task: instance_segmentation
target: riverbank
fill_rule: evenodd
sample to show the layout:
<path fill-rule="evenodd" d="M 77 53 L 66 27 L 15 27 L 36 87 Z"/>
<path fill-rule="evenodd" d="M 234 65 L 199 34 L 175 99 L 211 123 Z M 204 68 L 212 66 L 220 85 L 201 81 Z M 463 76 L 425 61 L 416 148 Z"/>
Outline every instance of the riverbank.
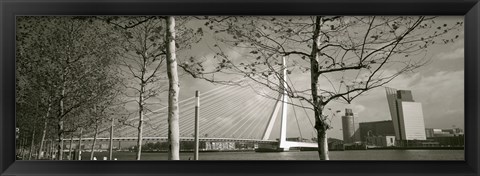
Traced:
<path fill-rule="evenodd" d="M 329 151 L 339 151 L 358 150 L 464 150 L 464 147 L 368 147 L 362 146 L 364 147 L 353 147 L 341 149 L 329 149 Z M 317 151 L 317 148 L 300 148 L 300 151 Z"/>
<path fill-rule="evenodd" d="M 366 149 L 369 150 L 464 150 L 464 147 L 370 147 Z"/>
<path fill-rule="evenodd" d="M 464 160 L 465 150 L 412 150 L 359 150 L 333 151 L 329 152 L 331 160 Z M 199 159 L 202 160 L 318 160 L 318 151 L 300 151 L 278 152 L 256 152 L 252 151 L 250 152 L 203 152 L 199 153 Z M 168 153 L 142 153 L 142 160 L 168 160 Z M 136 152 L 114 152 L 113 157 L 119 160 L 135 160 Z M 184 153 L 180 153 L 180 160 L 186 160 L 193 159 L 193 153 L 182 152 Z M 108 152 L 99 152 L 94 154 L 100 161 L 104 157 L 108 157 Z M 82 159 L 89 160 L 90 154 L 87 152 L 82 154 Z"/>
<path fill-rule="evenodd" d="M 216 152 L 251 152 L 255 150 L 253 149 L 240 149 L 236 150 L 199 150 L 199 153 L 203 153 Z M 142 151 L 142 153 L 166 153 L 169 151 L 165 150 L 158 150 L 154 151 Z M 195 152 L 192 150 L 181 150 L 180 153 L 190 153 Z M 135 151 L 130 151 L 133 152 Z"/>

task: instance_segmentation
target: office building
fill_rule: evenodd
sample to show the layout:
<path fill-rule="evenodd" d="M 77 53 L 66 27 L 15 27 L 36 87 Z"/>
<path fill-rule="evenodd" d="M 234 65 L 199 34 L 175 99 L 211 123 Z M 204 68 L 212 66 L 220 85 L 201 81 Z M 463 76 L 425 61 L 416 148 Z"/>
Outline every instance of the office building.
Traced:
<path fill-rule="evenodd" d="M 390 111 L 393 123 L 395 134 L 396 139 L 401 141 L 416 140 L 426 140 L 424 120 L 422 108 L 422 104 L 414 101 L 411 91 L 407 90 L 398 90 L 390 88 L 386 88 L 386 93 Z"/>

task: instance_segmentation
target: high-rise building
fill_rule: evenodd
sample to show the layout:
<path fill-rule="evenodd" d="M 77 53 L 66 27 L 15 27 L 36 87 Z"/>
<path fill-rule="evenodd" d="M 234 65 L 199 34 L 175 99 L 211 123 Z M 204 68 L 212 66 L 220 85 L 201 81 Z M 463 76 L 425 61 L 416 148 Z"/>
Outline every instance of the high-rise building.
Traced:
<path fill-rule="evenodd" d="M 407 90 L 398 90 L 390 88 L 386 88 L 386 93 L 395 133 L 396 140 L 426 140 L 424 120 L 422 108 L 422 104 L 414 101 L 411 91 Z"/>
<path fill-rule="evenodd" d="M 354 116 L 352 110 L 353 109 L 345 109 L 345 114 L 346 115 L 342 116 L 342 123 L 343 137 L 344 143 L 351 143 L 355 142 L 354 139 L 355 130 L 354 121 Z"/>

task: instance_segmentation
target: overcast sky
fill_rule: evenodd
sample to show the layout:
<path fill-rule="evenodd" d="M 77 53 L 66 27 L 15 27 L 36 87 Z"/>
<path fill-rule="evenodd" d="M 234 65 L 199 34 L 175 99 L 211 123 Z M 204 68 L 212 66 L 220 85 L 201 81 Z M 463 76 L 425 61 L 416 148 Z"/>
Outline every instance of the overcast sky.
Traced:
<path fill-rule="evenodd" d="M 415 72 L 401 75 L 385 86 L 401 90 L 411 90 L 415 101 L 422 103 L 425 123 L 426 128 L 450 128 L 454 127 L 464 128 L 464 49 L 463 30 L 462 30 L 451 35 L 459 35 L 458 40 L 454 43 L 443 45 L 435 45 L 428 50 L 427 58 L 431 59 L 431 63 L 419 69 Z M 342 139 L 341 120 L 345 108 L 352 108 L 355 115 L 355 124 L 358 128 L 358 122 L 367 122 L 374 121 L 391 120 L 384 87 L 380 87 L 370 91 L 354 100 L 351 104 L 336 103 L 336 102 L 331 103 L 326 107 L 335 110 L 342 110 L 340 114 L 332 118 L 331 124 L 333 128 L 329 131 L 327 136 Z M 194 96 L 195 90 L 206 92 L 219 86 L 202 80 L 192 78 L 191 76 L 184 75 L 180 77 L 181 84 L 180 99 L 181 100 Z M 179 57 L 187 57 L 193 55 L 208 58 L 213 56 L 213 52 L 205 46 L 212 44 L 210 39 L 204 39 L 199 44 L 195 45 L 186 53 L 178 53 Z M 302 127 L 302 133 L 304 138 L 310 138 L 315 136 L 314 131 L 302 110 L 297 109 L 297 115 Z M 295 137 L 299 136 L 297 125 L 293 117 L 293 112 L 290 108 L 289 113 L 288 137 Z M 292 79 L 294 85 L 309 85 L 308 77 Z M 440 17 L 438 22 L 442 22 L 463 21 L 463 17 Z M 272 133 L 271 139 L 278 137 L 279 130 L 277 119 L 276 127 Z M 309 116 L 312 121 L 313 119 L 311 112 Z M 236 56 L 241 58 L 241 53 Z"/>

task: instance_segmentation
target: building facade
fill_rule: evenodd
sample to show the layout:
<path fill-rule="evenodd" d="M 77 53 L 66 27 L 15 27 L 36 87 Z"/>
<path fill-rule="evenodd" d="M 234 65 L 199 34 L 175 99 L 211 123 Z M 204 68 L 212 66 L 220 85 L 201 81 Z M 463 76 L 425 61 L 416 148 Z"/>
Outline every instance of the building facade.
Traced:
<path fill-rule="evenodd" d="M 381 121 L 365 122 L 359 123 L 360 139 L 363 142 L 367 142 L 367 137 L 382 136 L 395 136 L 394 126 L 391 119 L 386 121 Z"/>
<path fill-rule="evenodd" d="M 390 147 L 395 146 L 395 136 L 370 136 L 366 138 L 366 144 L 371 146 L 384 147 Z"/>
<path fill-rule="evenodd" d="M 407 90 L 398 90 L 390 88 L 386 88 L 387 99 L 391 115 L 395 133 L 396 140 L 406 141 L 411 140 L 426 140 L 425 127 L 422 106 L 422 104 L 414 101 L 411 91 Z"/>

